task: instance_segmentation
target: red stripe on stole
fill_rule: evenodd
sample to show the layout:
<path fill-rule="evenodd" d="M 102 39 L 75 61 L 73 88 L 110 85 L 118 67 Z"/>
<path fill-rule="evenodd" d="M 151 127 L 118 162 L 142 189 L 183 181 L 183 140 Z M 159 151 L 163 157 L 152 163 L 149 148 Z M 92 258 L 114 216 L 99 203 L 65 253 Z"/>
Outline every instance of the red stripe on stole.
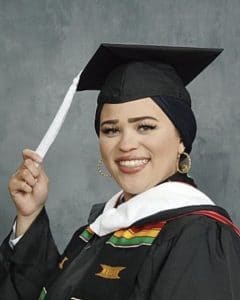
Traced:
<path fill-rule="evenodd" d="M 197 210 L 199 211 L 195 211 L 184 214 L 179 215 L 175 217 L 167 219 L 168 220 L 162 221 L 154 222 L 140 226 L 132 226 L 131 229 L 134 233 L 136 233 L 142 230 L 161 229 L 162 229 L 167 222 L 173 220 L 175 220 L 182 217 L 190 215 L 200 215 L 209 217 L 215 220 L 231 227 L 240 238 L 240 228 L 239 228 L 229 219 L 223 215 L 217 212 L 210 210 Z"/>
<path fill-rule="evenodd" d="M 192 214 L 202 215 L 207 216 L 220 222 L 231 227 L 236 233 L 240 238 L 240 229 L 230 220 L 226 217 L 221 214 L 214 211 L 206 210 L 201 210 L 199 211 L 192 212 Z"/>
<path fill-rule="evenodd" d="M 143 230 L 155 230 L 153 229 L 158 230 L 163 228 L 163 227 L 166 223 L 166 221 L 157 221 L 159 222 L 154 222 L 140 226 L 134 226 L 130 227 L 131 231 L 134 231 L 132 232 L 136 233 Z"/>

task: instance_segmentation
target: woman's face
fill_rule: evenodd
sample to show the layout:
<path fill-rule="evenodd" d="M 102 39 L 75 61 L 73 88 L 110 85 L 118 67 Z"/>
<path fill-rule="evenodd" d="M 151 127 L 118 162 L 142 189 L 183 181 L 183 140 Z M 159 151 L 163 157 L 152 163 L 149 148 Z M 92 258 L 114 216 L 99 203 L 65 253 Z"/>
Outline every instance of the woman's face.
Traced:
<path fill-rule="evenodd" d="M 103 161 L 106 167 L 116 181 L 123 190 L 125 195 L 127 201 L 133 195 L 138 194 L 152 187 L 175 173 L 178 159 L 178 155 L 184 151 L 184 146 L 175 127 L 158 105 L 150 98 L 145 98 L 119 104 L 104 104 L 101 114 L 100 123 L 99 145 Z"/>

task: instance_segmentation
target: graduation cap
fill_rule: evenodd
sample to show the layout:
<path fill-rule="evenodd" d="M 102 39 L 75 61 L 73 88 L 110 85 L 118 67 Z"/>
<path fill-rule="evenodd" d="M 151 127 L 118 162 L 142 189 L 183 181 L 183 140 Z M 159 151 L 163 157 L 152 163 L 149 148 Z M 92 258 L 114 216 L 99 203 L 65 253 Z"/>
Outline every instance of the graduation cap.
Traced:
<path fill-rule="evenodd" d="M 164 93 L 169 94 L 177 94 L 177 92 L 172 90 L 175 84 L 175 89 L 179 91 L 188 84 L 221 53 L 223 49 L 207 48 L 179 47 L 143 45 L 107 44 L 101 44 L 83 71 L 76 90 L 101 90 L 101 93 L 105 93 L 112 98 L 115 98 L 117 93 L 119 98 L 124 98 L 124 94 L 134 97 L 139 97 L 138 94 L 143 93 L 151 96 L 155 93 L 159 95 Z M 143 79 L 143 85 L 139 85 L 139 78 Z M 118 93 L 113 88 L 114 84 L 117 85 Z M 108 92 L 112 90 L 113 96 Z M 124 81 L 125 85 L 120 85 Z"/>
<path fill-rule="evenodd" d="M 50 127 L 36 151 L 39 155 L 43 158 L 59 132 L 76 91 L 89 90 L 101 90 L 98 99 L 98 105 L 95 118 L 95 127 L 98 134 L 99 127 L 99 121 L 101 109 L 104 103 L 121 103 L 146 97 L 161 96 L 171 97 L 180 100 L 191 108 L 191 101 L 190 96 L 185 87 L 188 84 L 221 53 L 224 49 L 210 48 L 176 47 L 164 46 L 142 45 L 108 44 L 101 44 L 96 52 L 85 67 L 74 80 L 65 97 L 63 102 Z"/>

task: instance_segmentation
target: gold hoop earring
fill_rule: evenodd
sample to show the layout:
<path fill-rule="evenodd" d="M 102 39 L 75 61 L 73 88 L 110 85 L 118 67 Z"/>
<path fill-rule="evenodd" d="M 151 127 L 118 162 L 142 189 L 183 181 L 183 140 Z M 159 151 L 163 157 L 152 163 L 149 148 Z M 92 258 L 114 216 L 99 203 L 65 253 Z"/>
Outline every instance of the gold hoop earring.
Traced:
<path fill-rule="evenodd" d="M 190 171 L 192 162 L 191 159 L 190 155 L 188 153 L 184 152 L 179 155 L 179 159 L 177 165 L 177 171 L 182 174 L 186 174 Z"/>
<path fill-rule="evenodd" d="M 104 166 L 102 159 L 99 159 L 98 163 L 97 164 L 97 170 L 100 175 L 106 177 L 112 177 L 110 174 L 106 173 L 102 170 L 103 164 Z"/>

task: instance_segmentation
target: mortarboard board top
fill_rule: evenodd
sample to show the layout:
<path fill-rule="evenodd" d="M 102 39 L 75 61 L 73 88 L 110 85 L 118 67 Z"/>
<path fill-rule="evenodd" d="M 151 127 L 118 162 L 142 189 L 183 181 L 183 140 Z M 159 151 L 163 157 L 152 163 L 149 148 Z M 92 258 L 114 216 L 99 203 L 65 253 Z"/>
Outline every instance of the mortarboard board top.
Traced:
<path fill-rule="evenodd" d="M 207 67 L 224 49 L 218 48 L 207 48 L 164 46 L 128 44 L 112 44 L 103 43 L 99 47 L 82 72 L 77 89 L 78 91 L 85 90 L 100 90 L 109 74 L 116 68 L 121 65 L 136 61 L 140 62 L 147 61 L 154 61 L 169 65 L 173 67 L 185 86 L 189 83 Z"/>

